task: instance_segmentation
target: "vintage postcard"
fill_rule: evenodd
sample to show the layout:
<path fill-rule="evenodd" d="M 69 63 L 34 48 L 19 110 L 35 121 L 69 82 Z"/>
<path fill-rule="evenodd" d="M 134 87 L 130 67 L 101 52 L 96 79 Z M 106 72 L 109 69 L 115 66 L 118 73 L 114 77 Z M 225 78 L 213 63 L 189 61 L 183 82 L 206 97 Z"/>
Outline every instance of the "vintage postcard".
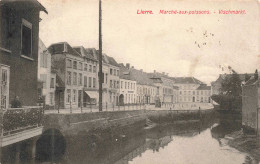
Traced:
<path fill-rule="evenodd" d="M 260 21 L 260 0 L 232 0 L 198 0 L 194 1 L 188 0 L 0 0 L 0 135 L 0 164 L 7 164 L 209 164 L 260 164 Z"/>

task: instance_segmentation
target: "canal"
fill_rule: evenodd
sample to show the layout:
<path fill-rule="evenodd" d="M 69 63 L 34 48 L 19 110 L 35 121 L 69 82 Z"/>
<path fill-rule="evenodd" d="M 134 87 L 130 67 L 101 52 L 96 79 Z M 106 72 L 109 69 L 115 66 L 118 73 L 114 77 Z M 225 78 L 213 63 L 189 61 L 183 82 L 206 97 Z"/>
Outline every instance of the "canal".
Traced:
<path fill-rule="evenodd" d="M 94 164 L 128 164 L 179 164 L 242 164 L 252 164 L 260 162 L 254 159 L 250 155 L 241 152 L 227 145 L 227 138 L 224 137 L 230 133 L 239 129 L 238 127 L 228 127 L 224 125 L 220 125 L 216 122 L 206 123 L 195 122 L 191 123 L 186 123 L 171 125 L 159 126 L 152 129 L 142 131 L 137 134 L 129 134 L 125 135 L 114 134 L 105 140 L 103 140 L 97 137 L 85 134 L 81 134 L 76 138 L 74 137 L 67 140 L 66 154 L 55 163 L 68 164 L 87 164 L 85 163 Z"/>
<path fill-rule="evenodd" d="M 95 135 L 83 132 L 78 134 L 77 136 L 68 137 L 65 139 L 66 145 L 61 145 L 52 152 L 52 156 L 44 151 L 44 146 L 38 146 L 36 156 L 36 161 L 31 161 L 24 156 L 20 163 L 26 163 L 49 164 L 53 163 L 60 164 L 142 164 L 257 164 L 260 162 L 247 154 L 239 151 L 227 145 L 228 138 L 227 135 L 235 131 L 239 130 L 239 127 L 232 127 L 218 124 L 218 123 L 212 120 L 209 122 L 200 123 L 202 122 L 183 123 L 167 125 L 161 125 L 151 129 L 142 130 L 137 133 L 132 132 L 127 134 L 106 132 L 106 134 Z M 4 160 L 4 163 L 9 163 L 9 160 Z M 55 151 L 60 149 L 64 149 L 64 151 Z M 57 141 L 62 140 L 59 137 Z"/>

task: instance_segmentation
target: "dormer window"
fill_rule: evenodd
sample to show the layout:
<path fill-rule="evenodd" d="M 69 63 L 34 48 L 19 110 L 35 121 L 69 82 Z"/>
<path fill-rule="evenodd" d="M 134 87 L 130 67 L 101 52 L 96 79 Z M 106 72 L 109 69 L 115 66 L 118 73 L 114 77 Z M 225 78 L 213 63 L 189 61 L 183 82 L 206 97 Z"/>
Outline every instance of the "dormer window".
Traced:
<path fill-rule="evenodd" d="M 21 51 L 22 55 L 29 57 L 32 57 L 32 24 L 24 19 L 22 19 L 21 32 L 22 32 L 21 35 Z"/>

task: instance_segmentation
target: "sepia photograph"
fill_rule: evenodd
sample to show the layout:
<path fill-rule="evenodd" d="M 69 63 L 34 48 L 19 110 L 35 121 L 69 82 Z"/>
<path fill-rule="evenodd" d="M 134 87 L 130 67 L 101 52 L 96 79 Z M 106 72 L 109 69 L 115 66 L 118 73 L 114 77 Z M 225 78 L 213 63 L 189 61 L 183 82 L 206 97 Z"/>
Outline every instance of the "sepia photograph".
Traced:
<path fill-rule="evenodd" d="M 0 164 L 260 164 L 260 13 L 260 0 L 86 0 L 0 0 Z"/>

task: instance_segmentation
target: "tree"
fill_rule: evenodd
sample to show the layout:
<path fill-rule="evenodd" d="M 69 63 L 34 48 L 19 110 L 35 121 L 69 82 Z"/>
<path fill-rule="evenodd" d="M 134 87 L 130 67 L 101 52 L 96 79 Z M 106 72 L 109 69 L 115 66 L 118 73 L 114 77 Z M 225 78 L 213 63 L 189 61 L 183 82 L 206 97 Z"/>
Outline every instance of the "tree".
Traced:
<path fill-rule="evenodd" d="M 213 95 L 211 98 L 220 105 L 221 110 L 222 109 L 237 110 L 241 110 L 242 106 L 242 91 L 241 82 L 242 82 L 239 76 L 236 72 L 234 72 L 230 75 L 232 76 L 226 76 L 223 81 L 221 85 L 220 94 L 218 95 Z"/>
<path fill-rule="evenodd" d="M 245 77 L 245 82 L 247 82 L 250 78 L 250 77 L 246 72 Z"/>

